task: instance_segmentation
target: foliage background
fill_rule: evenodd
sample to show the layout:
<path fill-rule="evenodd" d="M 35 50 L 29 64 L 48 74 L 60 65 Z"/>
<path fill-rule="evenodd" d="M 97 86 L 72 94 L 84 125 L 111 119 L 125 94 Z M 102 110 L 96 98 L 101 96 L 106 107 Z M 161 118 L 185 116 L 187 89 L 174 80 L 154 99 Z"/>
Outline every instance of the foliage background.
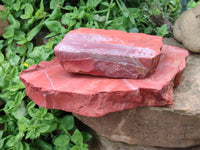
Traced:
<path fill-rule="evenodd" d="M 74 122 L 74 117 L 69 113 L 57 110 L 48 110 L 37 106 L 26 96 L 24 86 L 19 79 L 19 73 L 23 70 L 34 64 L 38 64 L 39 62 L 51 60 L 54 56 L 53 51 L 54 46 L 59 43 L 68 31 L 82 27 L 109 29 L 115 29 L 130 32 L 140 32 L 167 37 L 171 37 L 173 25 L 183 9 L 194 8 L 198 3 L 192 0 L 185 4 L 182 0 L 181 4 L 178 0 L 101 0 L 27 0 L 0 0 L 0 4 L 2 4 L 6 7 L 6 11 L 0 13 L 0 18 L 8 20 L 10 25 L 6 29 L 6 31 L 0 39 L 0 149 L 29 150 L 36 150 L 40 149 L 49 150 L 53 149 L 58 150 L 87 150 L 89 146 L 85 143 L 92 137 L 88 134 L 78 130 Z M 181 11 L 181 5 L 184 5 Z"/>

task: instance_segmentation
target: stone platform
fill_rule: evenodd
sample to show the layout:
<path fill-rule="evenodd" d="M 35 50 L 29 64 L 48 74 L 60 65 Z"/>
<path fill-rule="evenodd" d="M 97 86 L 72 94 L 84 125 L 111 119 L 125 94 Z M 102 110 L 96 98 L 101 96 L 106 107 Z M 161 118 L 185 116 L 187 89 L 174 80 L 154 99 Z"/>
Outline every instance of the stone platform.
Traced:
<path fill-rule="evenodd" d="M 187 148 L 192 150 L 191 146 L 200 145 L 200 64 L 200 55 L 198 54 L 190 53 L 190 54 L 187 60 L 187 66 L 182 76 L 182 80 L 177 88 L 174 88 L 174 104 L 170 106 L 166 107 L 140 107 L 128 110 L 117 112 L 111 113 L 99 118 L 86 117 L 75 114 L 74 115 L 84 123 L 93 129 L 99 134 L 103 136 L 104 140 L 103 145 L 108 144 L 109 150 L 112 150 L 112 145 L 118 150 L 123 150 L 125 149 L 130 150 L 135 149 L 134 145 L 128 145 L 131 144 L 136 144 L 150 146 L 155 146 L 169 148 L 172 150 L 175 148 Z M 172 39 L 165 39 L 163 43 L 182 47 L 182 46 Z M 145 150 L 144 146 L 140 146 L 138 150 Z M 114 141 L 122 141 L 120 142 L 111 142 L 104 142 L 107 141 L 112 141 L 107 139 L 111 139 Z M 121 145 L 121 148 L 117 148 L 116 145 Z M 195 150 L 200 149 L 198 146 Z M 119 144 L 122 142 L 124 144 Z M 152 148 L 154 150 L 158 149 Z M 158 150 L 163 150 L 162 148 Z"/>

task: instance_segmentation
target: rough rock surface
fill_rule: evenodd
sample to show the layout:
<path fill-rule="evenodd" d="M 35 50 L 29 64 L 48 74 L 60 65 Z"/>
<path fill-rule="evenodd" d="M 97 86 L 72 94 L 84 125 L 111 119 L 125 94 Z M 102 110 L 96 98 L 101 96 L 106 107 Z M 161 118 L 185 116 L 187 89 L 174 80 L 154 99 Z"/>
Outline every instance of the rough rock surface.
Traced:
<path fill-rule="evenodd" d="M 85 74 L 118 78 L 144 78 L 154 72 L 159 62 L 161 52 L 160 51 L 162 47 L 162 37 L 161 37 L 138 33 L 129 33 L 121 31 L 115 30 L 91 29 L 83 28 L 75 30 L 69 32 L 65 37 L 54 49 L 55 54 L 63 67 L 67 72 L 71 72 Z"/>
<path fill-rule="evenodd" d="M 8 26 L 9 26 L 8 21 L 7 20 L 3 22 L 2 23 L 2 19 L 0 19 L 0 36 L 2 36 L 3 35 L 5 31 L 4 28 Z M 0 5 L 0 9 L 1 11 L 5 11 L 5 9 L 3 5 Z"/>
<path fill-rule="evenodd" d="M 48 108 L 59 109 L 87 116 L 96 117 L 102 116 L 108 113 L 132 108 L 139 106 L 163 106 L 172 104 L 173 99 L 172 94 L 173 86 L 179 84 L 181 75 L 186 63 L 185 60 L 188 54 L 186 50 L 170 46 L 164 45 L 162 51 L 160 62 L 154 74 L 144 79 L 116 79 L 74 74 L 68 73 L 61 67 L 56 58 L 49 62 L 43 62 L 38 65 L 31 66 L 30 68 L 21 72 L 20 79 L 25 85 L 27 95 L 37 104 L 43 107 Z"/>
<path fill-rule="evenodd" d="M 79 130 L 89 133 L 93 136 L 91 140 L 90 140 L 88 144 L 89 146 L 89 150 L 200 150 L 200 144 L 199 146 L 195 146 L 186 148 L 165 148 L 161 147 L 149 146 L 133 144 L 129 144 L 122 142 L 118 141 L 114 141 L 100 135 L 90 128 L 77 121 L 76 122 L 77 127 L 78 125 Z"/>
<path fill-rule="evenodd" d="M 114 141 L 97 134 L 91 134 L 93 135 L 93 139 L 92 140 L 89 144 L 89 150 L 200 150 L 200 146 L 197 146 L 185 148 L 167 148 L 159 147 L 147 146 L 134 144 L 129 144 L 122 142 Z"/>
<path fill-rule="evenodd" d="M 200 53 L 200 16 L 200 4 L 195 7 L 195 8 L 188 10 L 181 14 L 181 16 L 177 19 L 175 23 L 173 32 L 176 39 L 177 40 L 183 43 L 184 47 L 193 52 Z"/>
<path fill-rule="evenodd" d="M 187 60 L 187 66 L 184 71 L 182 75 L 182 79 L 179 86 L 174 89 L 174 104 L 170 106 L 166 107 L 140 107 L 128 110 L 117 112 L 111 113 L 99 118 L 86 117 L 75 114 L 76 117 L 96 131 L 99 134 L 116 141 L 120 141 L 132 144 L 136 144 L 152 146 L 158 146 L 163 147 L 170 148 L 174 150 L 174 148 L 186 148 L 189 150 L 199 150 L 200 148 L 198 147 L 191 148 L 191 146 L 200 145 L 200 100 L 199 102 L 200 94 L 200 65 L 199 67 L 200 62 L 199 55 L 191 53 L 190 54 Z M 117 150 L 123 150 L 123 148 L 128 150 L 132 148 L 130 145 L 119 142 L 107 142 L 103 141 L 104 148 L 106 144 L 110 146 L 109 148 L 113 147 L 116 148 L 122 146 Z M 179 44 L 176 44 L 175 40 L 171 39 L 165 39 L 164 43 L 180 46 Z M 141 150 L 145 150 L 142 147 Z"/>

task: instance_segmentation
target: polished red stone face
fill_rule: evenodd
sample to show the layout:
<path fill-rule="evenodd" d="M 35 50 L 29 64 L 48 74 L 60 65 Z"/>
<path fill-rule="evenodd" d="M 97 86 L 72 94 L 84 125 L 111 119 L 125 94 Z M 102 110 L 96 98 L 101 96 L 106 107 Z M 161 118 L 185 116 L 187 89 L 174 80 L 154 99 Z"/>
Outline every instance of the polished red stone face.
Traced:
<path fill-rule="evenodd" d="M 162 47 L 162 37 L 161 37 L 138 33 L 127 33 L 122 31 L 114 30 L 92 29 L 83 28 L 75 30 L 69 32 L 65 37 L 54 49 L 55 54 L 63 67 L 67 72 L 95 75 L 100 76 L 104 76 L 116 78 L 131 78 L 135 79 L 140 78 L 144 78 L 154 72 L 158 64 L 160 56 L 160 51 Z"/>
<path fill-rule="evenodd" d="M 185 60 L 188 55 L 187 51 L 176 47 L 164 45 L 162 51 L 162 55 L 158 66 L 154 74 L 151 75 L 145 79 L 116 79 L 84 75 L 68 73 L 61 66 L 56 58 L 55 58 L 49 62 L 42 62 L 38 65 L 34 65 L 20 73 L 20 80 L 25 84 L 27 95 L 37 104 L 48 109 L 59 109 L 75 113 L 86 116 L 97 117 L 102 116 L 108 113 L 133 108 L 137 106 L 160 106 L 171 105 L 173 100 L 173 94 L 172 94 L 174 83 L 178 85 L 183 70 L 186 64 Z"/>

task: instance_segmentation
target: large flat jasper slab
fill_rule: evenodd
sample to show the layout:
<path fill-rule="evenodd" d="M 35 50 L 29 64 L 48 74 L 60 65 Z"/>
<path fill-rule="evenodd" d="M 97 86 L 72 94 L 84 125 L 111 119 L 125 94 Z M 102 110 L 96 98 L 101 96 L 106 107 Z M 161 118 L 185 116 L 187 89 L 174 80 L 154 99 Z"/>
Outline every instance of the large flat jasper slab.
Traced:
<path fill-rule="evenodd" d="M 154 72 L 158 64 L 161 52 L 160 51 L 162 47 L 162 37 L 155 36 L 139 33 L 129 33 L 121 31 L 115 30 L 91 29 L 84 28 L 75 30 L 69 32 L 61 42 L 54 49 L 55 54 L 63 67 L 67 72 L 95 75 L 100 76 L 104 76 L 116 78 L 144 78 Z"/>
<path fill-rule="evenodd" d="M 155 73 L 145 79 L 115 79 L 93 76 L 72 74 L 65 71 L 58 62 L 56 58 L 48 62 L 42 62 L 38 65 L 33 65 L 28 69 L 21 72 L 20 79 L 25 85 L 27 94 L 36 104 L 49 109 L 59 109 L 75 113 L 86 116 L 97 117 L 102 116 L 108 113 L 132 108 L 139 106 L 160 106 L 171 105 L 173 98 L 172 93 L 174 82 L 176 86 L 180 81 L 181 74 L 186 64 L 185 59 L 188 55 L 187 51 L 183 49 L 171 46 L 164 45 L 162 51 L 162 55 L 158 66 Z"/>

